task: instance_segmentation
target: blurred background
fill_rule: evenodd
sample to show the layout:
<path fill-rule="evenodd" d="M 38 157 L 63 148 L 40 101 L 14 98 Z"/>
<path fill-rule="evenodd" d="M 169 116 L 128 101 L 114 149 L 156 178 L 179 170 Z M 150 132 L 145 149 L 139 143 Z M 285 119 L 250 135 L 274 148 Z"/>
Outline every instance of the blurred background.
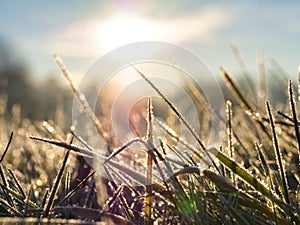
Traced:
<path fill-rule="evenodd" d="M 138 41 L 165 41 L 183 46 L 193 51 L 207 64 L 215 76 L 220 78 L 219 71 L 220 66 L 225 66 L 238 80 L 242 80 L 242 71 L 229 45 L 235 43 L 242 54 L 254 81 L 258 80 L 257 49 L 263 49 L 270 93 L 275 100 L 280 99 L 280 87 L 273 82 L 275 76 L 282 76 L 296 80 L 300 56 L 300 47 L 299 43 L 300 31 L 300 3 L 296 1 L 201 1 L 197 0 L 181 1 L 139 1 L 135 0 L 107 1 L 92 0 L 86 1 L 77 0 L 65 1 L 8 0 L 0 2 L 0 87 L 1 101 L 6 103 L 9 115 L 16 102 L 20 107 L 23 116 L 33 119 L 44 119 L 53 118 L 58 108 L 68 110 L 72 104 L 72 94 L 59 69 L 53 59 L 53 54 L 59 54 L 72 74 L 74 79 L 78 82 L 92 63 L 107 52 L 123 45 Z"/>

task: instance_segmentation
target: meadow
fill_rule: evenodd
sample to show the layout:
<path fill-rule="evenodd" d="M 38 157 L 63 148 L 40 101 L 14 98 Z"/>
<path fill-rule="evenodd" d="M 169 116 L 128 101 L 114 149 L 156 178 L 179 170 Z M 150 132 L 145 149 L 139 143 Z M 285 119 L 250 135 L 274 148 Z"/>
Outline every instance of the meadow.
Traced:
<path fill-rule="evenodd" d="M 69 116 L 62 107 L 56 107 L 55 118 L 46 121 L 32 120 L 22 116 L 20 107 L 17 103 L 8 111 L 6 105 L 8 96 L 0 95 L 0 214 L 4 223 L 11 224 L 25 220 L 30 224 L 46 222 L 50 219 L 52 224 L 93 224 L 101 221 L 105 224 L 259 224 L 300 224 L 299 175 L 300 139 L 298 113 L 300 94 L 299 86 L 295 88 L 296 81 L 289 80 L 279 71 L 275 78 L 281 88 L 286 101 L 272 105 L 268 99 L 266 84 L 266 73 L 263 60 L 259 60 L 259 81 L 257 86 L 242 65 L 245 81 L 250 91 L 243 90 L 230 72 L 224 67 L 220 68 L 220 74 L 227 87 L 226 101 L 225 134 L 222 146 L 208 148 L 202 140 L 210 132 L 209 123 L 204 115 L 208 111 L 203 94 L 190 79 L 185 82 L 186 89 L 192 97 L 199 113 L 203 127 L 208 128 L 199 135 L 195 133 L 192 126 L 185 119 L 184 113 L 178 111 L 174 106 L 143 71 L 136 71 L 156 92 L 169 111 L 169 119 L 175 122 L 171 125 L 158 120 L 154 112 L 156 106 L 149 97 L 144 107 L 143 127 L 139 128 L 137 123 L 132 125 L 136 129 L 137 138 L 125 144 L 115 142 L 109 123 L 105 117 L 97 117 L 89 107 L 84 98 L 80 98 L 83 113 L 87 115 L 97 128 L 98 133 L 105 141 L 109 154 L 104 156 L 103 166 L 107 177 L 100 176 L 85 162 L 84 157 L 92 157 L 94 149 L 74 133 L 76 124 L 63 128 L 64 121 Z M 82 96 L 59 57 L 55 57 L 74 96 Z M 176 133 L 176 123 L 182 123 L 189 132 L 190 137 L 185 139 Z M 138 143 L 146 150 L 138 154 L 126 154 L 133 143 Z M 154 126 L 166 131 L 166 136 L 161 139 L 155 136 Z M 167 151 L 177 155 L 179 162 L 168 157 Z M 207 168 L 200 167 L 198 163 L 204 160 L 209 161 Z M 143 129 L 146 135 L 140 135 L 139 129 Z M 145 170 L 139 171 L 134 169 L 139 166 Z M 154 140 L 160 144 L 154 146 Z"/>

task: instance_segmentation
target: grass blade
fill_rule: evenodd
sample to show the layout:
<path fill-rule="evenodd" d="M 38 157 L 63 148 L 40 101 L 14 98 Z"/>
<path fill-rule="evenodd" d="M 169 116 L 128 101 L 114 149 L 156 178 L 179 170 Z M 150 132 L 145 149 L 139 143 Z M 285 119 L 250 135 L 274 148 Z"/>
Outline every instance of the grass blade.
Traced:
<path fill-rule="evenodd" d="M 215 148 L 211 148 L 210 151 L 228 168 L 241 178 L 247 183 L 251 186 L 257 191 L 261 193 L 264 197 L 270 198 L 271 194 L 269 189 L 263 184 L 260 182 L 253 176 L 242 167 L 235 162 L 235 161 L 231 159 Z M 285 209 L 287 205 L 283 202 L 274 194 L 273 194 L 276 204 Z"/>
<path fill-rule="evenodd" d="M 272 200 L 271 195 L 273 199 L 275 203 L 275 204 L 281 208 L 283 212 L 287 213 L 288 215 L 294 222 L 299 223 L 299 213 L 295 211 L 295 210 L 292 206 L 292 205 L 286 203 L 279 198 L 275 193 L 271 193 L 271 192 L 265 185 L 260 182 L 253 176 L 233 160 L 229 158 L 215 148 L 211 148 L 210 150 L 225 166 L 231 170 L 257 191 L 267 198 Z"/>
<path fill-rule="evenodd" d="M 7 201 L 8 201 L 11 206 L 15 205 L 14 204 L 14 203 L 8 191 L 7 191 L 9 186 L 8 185 L 8 181 L 3 168 L 2 164 L 0 164 L 0 176 L 2 180 L 3 185 L 2 183 L 1 185 L 2 189 Z"/>
<path fill-rule="evenodd" d="M 196 133 L 189 123 L 186 120 L 180 113 L 176 108 L 165 96 L 151 81 L 147 78 L 145 74 L 144 74 L 135 67 L 133 67 L 138 74 L 151 86 L 166 103 L 172 110 L 183 123 L 200 146 L 201 148 L 207 156 L 212 164 L 216 170 L 220 173 L 219 169 L 213 160 L 211 156 L 208 152 L 205 146 Z"/>
<path fill-rule="evenodd" d="M 47 188 L 44 194 L 41 204 L 41 208 L 44 208 L 47 200 L 48 199 L 49 189 Z"/>
<path fill-rule="evenodd" d="M 241 53 L 240 52 L 236 44 L 234 43 L 233 42 L 230 46 L 233 53 L 242 70 L 248 84 L 252 93 L 253 97 L 256 98 L 257 96 L 257 91 L 255 87 L 255 85 L 252 79 L 246 64 Z"/>
<path fill-rule="evenodd" d="M 264 102 L 266 98 L 266 75 L 264 61 L 264 54 L 262 50 L 258 48 L 257 53 L 258 68 L 259 74 L 259 89 L 258 96 L 260 100 L 261 106 L 264 106 Z"/>
<path fill-rule="evenodd" d="M 84 111 L 94 124 L 98 132 L 103 138 L 106 142 L 107 140 L 108 135 L 109 136 L 105 131 L 102 125 L 92 109 L 91 108 L 85 96 L 79 89 L 71 77 L 70 73 L 66 68 L 62 60 L 58 55 L 54 55 L 54 58 L 62 72 L 71 88 L 74 93 L 78 99 L 84 110 Z"/>
<path fill-rule="evenodd" d="M 95 153 L 87 149 L 78 147 L 73 145 L 69 144 L 59 141 L 31 136 L 29 138 L 31 139 L 49 143 L 54 145 L 68 149 L 78 153 L 84 153 L 86 156 L 90 157 L 94 156 L 100 158 L 103 163 L 108 158 L 106 157 Z M 123 165 L 118 162 L 111 160 L 110 160 L 105 163 L 109 165 L 110 165 L 114 168 L 122 172 L 123 173 L 128 175 L 134 180 L 141 184 L 145 183 L 146 177 L 145 175 L 138 172 L 134 169 L 125 165 Z M 158 189 L 160 190 L 164 190 L 165 188 L 160 184 L 155 182 L 153 185 Z"/>
<path fill-rule="evenodd" d="M 95 171 L 92 172 L 86 177 L 74 188 L 66 195 L 65 196 L 57 205 L 61 205 L 62 203 L 68 199 L 80 188 L 85 184 L 87 180 L 95 174 Z"/>
<path fill-rule="evenodd" d="M 71 173 L 69 170 L 66 174 L 65 181 L 65 185 L 64 192 L 65 190 L 64 197 L 65 198 L 67 196 L 70 190 L 71 177 Z M 70 204 L 69 203 L 68 199 L 67 198 L 66 205 Z"/>
<path fill-rule="evenodd" d="M 26 197 L 25 192 L 24 192 L 22 187 L 21 186 L 19 181 L 16 176 L 11 169 L 7 169 L 11 176 L 15 182 L 14 185 L 15 183 L 19 191 L 24 198 Z"/>
<path fill-rule="evenodd" d="M 31 184 L 28 195 L 26 199 L 24 213 L 24 217 L 26 217 L 28 212 L 29 203 L 32 192 L 32 186 Z"/>
<path fill-rule="evenodd" d="M 245 108 L 251 115 L 252 113 L 253 115 L 254 111 L 253 107 L 249 104 L 250 100 L 246 97 L 246 95 L 239 86 L 237 82 L 229 72 L 223 67 L 221 67 L 221 73 L 227 85 L 234 93 L 241 104 L 241 106 Z"/>
<path fill-rule="evenodd" d="M 43 215 L 43 217 L 48 217 L 49 215 L 49 213 L 54 201 L 54 198 L 58 190 L 60 182 L 61 182 L 63 174 L 64 171 L 66 166 L 70 151 L 71 150 L 67 150 L 65 154 L 64 158 L 58 173 L 56 177 L 53 185 L 51 189 L 50 195 L 44 208 Z"/>
<path fill-rule="evenodd" d="M 230 101 L 227 101 L 226 104 L 226 114 L 227 124 L 226 122 L 227 138 L 228 148 L 230 155 L 231 158 L 234 158 L 234 154 L 233 139 L 232 122 L 232 105 Z M 231 172 L 231 178 L 234 184 L 235 185 L 236 185 L 236 181 L 235 176 L 233 172 Z"/>
<path fill-rule="evenodd" d="M 146 195 L 145 202 L 145 225 L 151 225 L 152 223 L 151 215 L 152 213 L 152 188 L 153 190 L 152 183 L 152 158 L 153 154 L 152 152 L 154 147 L 153 144 L 153 108 L 151 99 L 149 96 L 148 100 L 147 115 L 147 137 L 146 135 L 147 141 L 147 173 L 146 190 L 145 197 Z"/>
<path fill-rule="evenodd" d="M 8 150 L 12 140 L 13 136 L 13 132 L 11 132 L 9 139 L 9 140 L 5 149 L 0 159 L 0 164 L 1 164 Z"/>
<path fill-rule="evenodd" d="M 17 209 L 12 206 L 6 201 L 4 199 L 0 198 L 0 206 L 1 206 L 5 209 L 10 213 L 10 216 L 14 216 L 23 217 L 23 216 Z"/>
<path fill-rule="evenodd" d="M 257 210 L 261 213 L 265 214 L 268 218 L 273 220 L 274 219 L 273 215 L 273 210 L 269 207 L 253 197 L 242 191 L 233 186 L 222 176 L 220 176 L 209 170 L 203 170 L 203 175 L 208 179 L 212 181 L 221 191 L 220 193 L 224 193 L 228 192 L 233 194 L 237 194 L 238 200 L 239 198 L 238 203 L 242 206 L 246 206 L 253 209 Z M 287 224 L 288 220 L 281 216 L 278 216 L 281 225 Z"/>
<path fill-rule="evenodd" d="M 257 143 L 255 143 L 255 149 L 257 150 L 258 154 L 263 166 L 265 172 L 269 182 L 270 188 L 272 190 L 274 190 L 273 182 L 271 177 L 270 170 L 269 166 L 268 166 L 266 158 L 264 153 L 263 152 L 261 145 L 260 145 Z M 270 191 L 270 196 L 272 204 L 272 206 L 274 214 L 274 218 L 276 225 L 278 224 L 278 217 L 277 217 L 275 205 L 272 193 L 272 191 Z"/>
<path fill-rule="evenodd" d="M 296 103 L 294 98 L 294 94 L 293 89 L 292 80 L 290 80 L 288 81 L 289 97 L 290 109 L 292 114 L 294 126 L 296 139 L 297 139 L 298 149 L 298 164 L 300 167 L 300 138 L 299 125 L 297 116 Z"/>
<path fill-rule="evenodd" d="M 278 139 L 275 128 L 275 125 L 271 108 L 269 101 L 266 101 L 266 110 L 268 114 L 270 122 L 271 130 L 272 130 L 273 142 L 273 146 L 275 151 L 276 159 L 277 164 L 278 164 L 280 176 L 282 183 L 282 190 L 281 190 L 284 197 L 286 203 L 289 204 L 290 202 L 288 191 L 287 179 L 286 176 L 284 166 L 283 167 L 282 154 L 280 148 Z"/>
<path fill-rule="evenodd" d="M 1 184 L 0 183 L 1 188 L 7 192 L 5 193 L 9 193 L 12 197 L 16 199 L 23 204 L 24 204 L 24 202 L 25 198 L 21 195 L 13 190 L 6 186 L 4 186 Z M 32 208 L 38 208 L 38 207 L 34 202 L 30 201 L 29 200 L 28 205 Z"/>
<path fill-rule="evenodd" d="M 142 139 L 138 138 L 135 138 L 125 143 L 120 147 L 113 151 L 107 158 L 104 162 L 105 165 L 108 162 L 114 157 L 129 147 L 133 144 L 139 142 L 145 145 L 147 145 Z"/>

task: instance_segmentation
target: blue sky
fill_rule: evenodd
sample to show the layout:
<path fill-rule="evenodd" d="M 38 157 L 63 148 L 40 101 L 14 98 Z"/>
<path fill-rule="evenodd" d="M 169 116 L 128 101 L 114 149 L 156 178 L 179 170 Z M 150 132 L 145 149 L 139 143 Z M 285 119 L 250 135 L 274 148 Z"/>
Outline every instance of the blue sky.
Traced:
<path fill-rule="evenodd" d="M 190 49 L 202 58 L 216 75 L 220 66 L 226 66 L 233 74 L 238 74 L 240 70 L 229 46 L 230 42 L 235 42 L 244 56 L 246 62 L 253 73 L 257 73 L 256 58 L 256 51 L 259 47 L 264 50 L 267 66 L 270 67 L 269 60 L 273 57 L 292 77 L 296 77 L 298 66 L 300 62 L 300 3 L 296 1 L 160 1 L 140 1 L 124 0 L 120 1 L 74 0 L 63 1 L 59 0 L 44 1 L 30 0 L 9 0 L 0 2 L 0 37 L 10 44 L 15 52 L 27 63 L 32 74 L 37 77 L 42 78 L 50 74 L 58 74 L 58 69 L 52 58 L 53 53 L 58 53 L 64 60 L 70 70 L 78 80 L 90 65 L 101 56 L 115 47 L 134 41 L 153 40 L 165 41 L 181 45 Z M 127 28 L 126 22 L 133 23 Z"/>

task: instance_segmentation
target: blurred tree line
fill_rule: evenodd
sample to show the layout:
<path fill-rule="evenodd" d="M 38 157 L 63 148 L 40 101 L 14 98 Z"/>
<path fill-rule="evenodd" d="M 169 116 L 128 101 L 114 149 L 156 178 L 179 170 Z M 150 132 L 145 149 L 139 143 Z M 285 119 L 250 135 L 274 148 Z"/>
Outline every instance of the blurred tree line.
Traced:
<path fill-rule="evenodd" d="M 30 74 L 30 72 L 26 66 L 26 63 L 22 61 L 9 45 L 9 44 L 2 39 L 0 39 L 0 99 L 3 105 L 4 103 L 6 109 L 4 114 L 8 118 L 10 117 L 12 108 L 17 105 L 20 109 L 21 117 L 33 120 L 41 120 L 54 119 L 62 113 L 66 115 L 68 114 L 70 118 L 67 118 L 67 122 L 71 122 L 71 106 L 73 97 L 71 91 L 58 83 L 53 76 L 44 81 L 37 81 Z"/>
<path fill-rule="evenodd" d="M 21 60 L 5 40 L 0 38 L 0 106 L 5 103 L 6 106 L 5 115 L 8 119 L 11 115 L 11 111 L 14 105 L 20 106 L 21 117 L 33 120 L 43 120 L 54 119 L 60 116 L 65 118 L 65 125 L 71 123 L 72 111 L 73 95 L 68 86 L 59 84 L 55 79 L 56 76 L 49 76 L 44 82 L 36 81 L 30 74 L 30 72 L 26 66 L 26 63 Z M 280 102 L 286 101 L 286 97 L 284 92 L 286 92 L 285 87 L 287 87 L 287 80 L 279 80 L 278 70 L 274 70 L 269 74 L 275 78 L 268 79 L 268 95 L 273 104 Z M 225 86 L 224 82 L 221 81 L 222 90 L 226 99 L 231 99 L 235 103 L 234 98 Z M 238 82 L 245 91 L 248 92 L 249 88 L 243 76 L 235 76 L 239 77 Z"/>

